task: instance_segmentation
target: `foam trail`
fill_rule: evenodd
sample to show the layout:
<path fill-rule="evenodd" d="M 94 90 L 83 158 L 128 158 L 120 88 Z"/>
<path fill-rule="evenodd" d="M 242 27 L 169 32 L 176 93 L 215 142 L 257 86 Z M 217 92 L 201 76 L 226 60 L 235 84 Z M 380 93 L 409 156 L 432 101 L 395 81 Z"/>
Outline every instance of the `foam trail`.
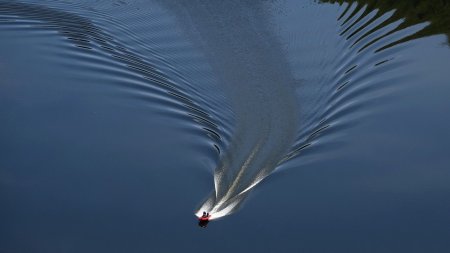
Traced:
<path fill-rule="evenodd" d="M 295 81 L 292 77 L 281 46 L 270 23 L 271 16 L 265 2 L 219 1 L 215 2 L 198 0 L 193 4 L 161 2 L 169 11 L 174 11 L 184 30 L 190 32 L 192 38 L 197 39 L 210 64 L 216 72 L 220 83 L 230 102 L 234 115 L 235 124 L 230 142 L 222 154 L 218 165 L 214 172 L 214 189 L 196 213 L 198 217 L 204 211 L 210 212 L 213 220 L 230 214 L 237 210 L 252 188 L 271 173 L 290 148 L 295 138 L 296 127 L 298 122 L 294 86 Z M 233 27 L 240 26 L 239 32 Z"/>

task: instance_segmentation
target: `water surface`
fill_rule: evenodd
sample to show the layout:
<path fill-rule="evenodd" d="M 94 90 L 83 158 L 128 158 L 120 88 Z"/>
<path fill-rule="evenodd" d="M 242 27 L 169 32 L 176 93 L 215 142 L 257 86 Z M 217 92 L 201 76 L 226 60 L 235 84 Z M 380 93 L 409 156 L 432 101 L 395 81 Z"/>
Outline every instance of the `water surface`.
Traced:
<path fill-rule="evenodd" d="M 181 251 L 252 252 L 444 252 L 449 249 L 450 173 L 448 121 L 450 87 L 447 1 L 419 1 L 415 6 L 404 0 L 394 4 L 389 1 L 196 1 L 0 1 L 0 199 L 1 203 L 0 252 L 175 252 Z M 194 213 L 209 210 L 218 221 L 210 223 L 207 230 L 197 227 Z"/>

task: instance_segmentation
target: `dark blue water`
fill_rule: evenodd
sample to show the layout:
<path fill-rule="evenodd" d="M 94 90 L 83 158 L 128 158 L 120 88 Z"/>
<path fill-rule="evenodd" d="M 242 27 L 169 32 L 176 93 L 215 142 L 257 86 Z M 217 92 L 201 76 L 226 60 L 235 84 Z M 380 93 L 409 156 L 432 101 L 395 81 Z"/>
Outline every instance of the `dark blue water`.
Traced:
<path fill-rule="evenodd" d="M 445 9 L 413 22 L 406 12 L 380 3 L 365 5 L 365 1 L 344 1 L 340 4 L 332 1 L 196 1 L 0 1 L 0 252 L 348 252 L 447 252 L 450 248 L 450 156 L 449 114 L 450 110 L 450 49 L 445 30 L 435 25 L 436 18 L 446 15 Z M 211 212 L 213 220 L 206 229 L 198 227 L 196 215 L 205 210 Z"/>

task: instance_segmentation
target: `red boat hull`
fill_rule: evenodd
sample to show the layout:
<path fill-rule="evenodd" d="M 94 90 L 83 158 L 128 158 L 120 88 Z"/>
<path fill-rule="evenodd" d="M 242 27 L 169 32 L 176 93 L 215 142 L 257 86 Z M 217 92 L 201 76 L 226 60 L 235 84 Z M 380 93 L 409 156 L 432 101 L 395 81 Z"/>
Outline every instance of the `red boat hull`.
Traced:
<path fill-rule="evenodd" d="M 199 220 L 202 221 L 208 221 L 209 220 L 211 216 L 206 216 L 208 217 L 200 217 Z"/>

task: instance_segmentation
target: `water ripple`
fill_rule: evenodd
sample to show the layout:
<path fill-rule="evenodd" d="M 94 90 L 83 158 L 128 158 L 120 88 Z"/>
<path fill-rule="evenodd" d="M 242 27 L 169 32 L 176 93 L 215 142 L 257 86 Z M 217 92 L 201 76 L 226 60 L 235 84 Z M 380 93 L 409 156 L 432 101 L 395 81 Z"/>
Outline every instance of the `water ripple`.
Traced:
<path fill-rule="evenodd" d="M 159 96 L 168 96 L 172 100 L 182 105 L 187 114 L 204 129 L 206 134 L 214 140 L 216 148 L 221 145 L 220 129 L 215 121 L 206 110 L 197 104 L 205 103 L 201 95 L 195 92 L 195 89 L 188 89 L 193 86 L 177 72 L 173 66 L 161 60 L 160 56 L 152 55 L 160 61 L 158 66 L 152 64 L 146 60 L 149 56 L 144 57 L 136 53 L 130 48 L 122 44 L 109 33 L 78 13 L 64 11 L 57 8 L 25 3 L 0 2 L 0 12 L 2 29 L 6 28 L 15 30 L 22 29 L 32 31 L 42 30 L 47 31 L 55 30 L 71 44 L 85 51 L 69 50 L 61 50 L 61 54 L 73 59 L 77 59 L 78 63 L 71 66 L 84 71 L 89 71 L 122 79 L 127 86 L 134 89 L 137 93 L 147 92 L 153 96 L 159 93 Z M 161 71 L 162 67 L 173 70 L 184 82 L 184 87 L 170 80 L 168 76 Z M 117 22 L 103 16 L 104 19 L 126 31 L 126 29 Z M 159 38 L 166 41 L 171 41 L 172 36 L 168 34 Z M 134 38 L 138 37 L 130 32 L 124 32 Z M 66 59 L 61 63 L 72 65 Z M 156 41 L 155 44 L 161 44 L 161 41 Z M 79 64 L 80 60 L 84 64 Z"/>
<path fill-rule="evenodd" d="M 393 19 L 395 10 L 382 13 L 377 9 L 371 8 L 367 5 L 352 2 L 341 6 L 341 11 L 337 16 L 338 25 L 336 32 L 338 36 L 336 42 L 329 33 L 331 43 L 337 43 L 329 46 L 340 52 L 331 57 L 327 55 L 325 60 L 330 64 L 321 65 L 321 70 L 313 77 L 308 77 L 311 82 L 307 85 L 317 85 L 318 89 L 307 95 L 315 98 L 313 105 L 308 105 L 303 117 L 308 120 L 301 123 L 296 143 L 286 157 L 280 162 L 284 162 L 297 156 L 312 144 L 314 140 L 333 129 L 338 121 L 345 119 L 349 120 L 350 114 L 358 112 L 364 103 L 379 96 L 387 95 L 383 91 L 387 91 L 395 80 L 402 80 L 397 83 L 405 83 L 408 74 L 397 70 L 406 66 L 408 62 L 401 59 L 401 52 L 408 47 L 400 44 L 405 39 L 417 33 L 430 24 L 426 22 L 406 27 L 402 26 L 404 20 Z M 313 57 L 322 57 L 316 53 Z"/>

